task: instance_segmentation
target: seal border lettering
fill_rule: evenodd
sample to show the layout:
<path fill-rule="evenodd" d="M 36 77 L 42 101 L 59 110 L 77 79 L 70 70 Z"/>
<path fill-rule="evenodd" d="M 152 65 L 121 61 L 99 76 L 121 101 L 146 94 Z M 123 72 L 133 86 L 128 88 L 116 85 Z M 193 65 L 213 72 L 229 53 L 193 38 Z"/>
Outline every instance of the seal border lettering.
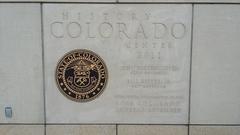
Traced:
<path fill-rule="evenodd" d="M 107 67 L 105 62 L 99 55 L 92 51 L 87 49 L 74 49 L 66 53 L 58 60 L 57 65 L 55 71 L 55 81 L 58 89 L 62 94 L 63 95 L 68 99 L 72 100 L 73 101 L 83 103 L 95 100 L 97 98 L 105 91 L 108 81 L 108 72 Z M 99 93 L 98 93 L 94 96 L 90 98 L 86 99 L 80 99 L 74 98 L 65 93 L 64 92 L 61 87 L 59 83 L 57 77 L 58 79 L 58 75 L 57 75 L 60 63 L 64 60 L 64 58 L 70 54 L 74 53 L 75 52 L 79 52 L 77 51 L 88 52 L 96 57 L 101 61 L 103 66 L 104 66 L 105 72 L 105 82 L 102 87 L 102 88 Z"/>

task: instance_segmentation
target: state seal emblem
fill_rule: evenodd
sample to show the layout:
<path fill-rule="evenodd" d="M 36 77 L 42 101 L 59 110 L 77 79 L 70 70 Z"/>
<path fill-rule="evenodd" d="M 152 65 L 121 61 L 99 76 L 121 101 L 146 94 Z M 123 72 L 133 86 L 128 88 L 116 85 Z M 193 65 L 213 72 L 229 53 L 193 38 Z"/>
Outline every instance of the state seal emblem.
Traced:
<path fill-rule="evenodd" d="M 56 69 L 56 81 L 59 89 L 62 94 L 68 98 L 74 101 L 81 102 L 85 102 L 90 101 L 94 99 L 100 95 L 104 90 L 107 82 L 108 76 L 107 69 L 105 64 L 103 60 L 95 53 L 91 51 L 83 49 L 78 49 L 69 52 L 62 57 L 59 62 Z"/>

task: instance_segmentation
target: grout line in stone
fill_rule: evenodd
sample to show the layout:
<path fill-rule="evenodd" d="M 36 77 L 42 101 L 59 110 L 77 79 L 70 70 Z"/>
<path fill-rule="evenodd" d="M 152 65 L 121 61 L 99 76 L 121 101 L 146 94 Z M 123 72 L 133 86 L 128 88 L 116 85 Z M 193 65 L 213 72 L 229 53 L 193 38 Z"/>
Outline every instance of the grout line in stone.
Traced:
<path fill-rule="evenodd" d="M 118 125 L 116 126 L 123 125 L 155 125 L 170 126 L 186 126 L 190 124 L 160 124 L 162 123 L 156 124 L 152 124 L 138 123 L 46 123 L 46 125 Z"/>
<path fill-rule="evenodd" d="M 67 2 L 59 1 L 48 1 L 50 2 L 44 1 L 0 1 L 0 5 L 2 3 L 34 3 L 51 4 L 217 4 L 222 5 L 220 4 L 227 5 L 240 5 L 240 2 L 119 2 L 119 0 L 115 1 L 117 2 L 73 2 L 65 1 Z"/>
<path fill-rule="evenodd" d="M 45 133 L 46 131 L 46 126 L 56 125 L 56 126 L 60 125 L 67 126 L 80 125 L 78 126 L 85 125 L 115 125 L 116 127 L 116 131 L 118 131 L 118 126 L 121 125 L 140 125 L 138 126 L 142 125 L 147 126 L 145 125 L 154 126 L 188 126 L 190 128 L 192 126 L 217 126 L 215 127 L 219 126 L 226 127 L 236 126 L 240 127 L 240 124 L 130 124 L 124 123 L 120 124 L 114 123 L 116 124 L 112 123 L 113 124 L 105 123 L 50 123 L 52 124 L 46 123 L 0 123 L 0 125 L 4 126 L 5 125 L 34 125 L 45 126 Z M 118 135 L 118 132 L 116 132 L 116 135 Z M 188 130 L 190 130 L 189 128 Z"/>
<path fill-rule="evenodd" d="M 194 24 L 194 4 L 192 4 L 192 10 L 191 25 L 191 39 L 190 43 L 191 41 L 190 46 L 190 60 L 189 60 L 190 62 L 189 67 L 190 65 L 189 72 L 189 95 L 188 98 L 189 96 L 188 106 L 189 104 L 188 109 L 188 124 L 190 124 L 191 116 L 191 92 L 192 88 L 191 90 L 192 86 L 192 59 L 193 43 L 193 36 L 194 32 L 193 34 Z"/>
<path fill-rule="evenodd" d="M 43 125 L 43 126 L 47 124 L 43 123 L 0 123 L 0 125 Z"/>
<path fill-rule="evenodd" d="M 42 68 L 43 68 L 42 70 L 43 74 L 42 72 L 43 76 L 43 94 L 44 110 L 44 135 L 46 135 L 46 92 L 45 77 L 45 61 L 44 56 L 45 58 L 44 53 L 44 28 L 43 24 L 44 26 L 43 22 L 44 24 L 43 19 L 43 5 L 44 4 L 40 3 L 41 17 L 41 32 L 42 48 Z"/>
<path fill-rule="evenodd" d="M 188 109 L 188 123 L 187 130 L 187 134 L 190 135 L 190 127 L 191 111 L 191 94 L 192 78 L 192 57 L 193 41 L 193 37 L 194 21 L 194 4 L 192 4 L 192 10 L 191 14 L 192 12 L 191 16 L 192 14 L 191 21 L 191 34 L 190 49 L 190 57 L 189 61 L 190 61 L 189 67 L 190 65 L 189 70 L 189 94 L 188 99 L 189 97 L 188 106 L 189 104 Z"/>
<path fill-rule="evenodd" d="M 189 126 L 227 126 L 225 127 L 230 126 L 240 126 L 240 124 L 189 124 Z"/>

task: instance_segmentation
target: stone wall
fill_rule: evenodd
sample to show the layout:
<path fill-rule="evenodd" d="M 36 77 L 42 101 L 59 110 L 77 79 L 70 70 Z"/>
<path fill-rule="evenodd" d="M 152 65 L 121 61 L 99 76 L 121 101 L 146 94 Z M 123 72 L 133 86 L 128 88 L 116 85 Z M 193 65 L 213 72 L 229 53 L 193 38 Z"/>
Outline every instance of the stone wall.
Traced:
<path fill-rule="evenodd" d="M 240 135 L 240 129 L 240 49 L 239 45 L 240 37 L 240 0 L 113 0 L 28 0 L 0 0 L 0 118 L 0 135 Z M 91 76 L 89 82 L 94 77 L 104 76 L 105 82 L 95 85 L 93 80 L 91 89 L 97 90 L 89 92 L 73 91 L 82 85 L 77 83 L 79 72 L 71 76 L 69 69 L 69 77 L 62 83 L 58 80 L 64 78 L 69 67 L 77 60 L 85 61 L 84 66 L 89 67 L 86 63 L 90 62 L 92 67 L 91 74 L 95 71 L 100 74 Z M 101 70 L 97 62 L 90 55 L 92 51 L 107 66 Z M 73 51 L 91 51 L 85 56 L 67 55 Z M 93 96 L 101 89 L 100 95 Z"/>

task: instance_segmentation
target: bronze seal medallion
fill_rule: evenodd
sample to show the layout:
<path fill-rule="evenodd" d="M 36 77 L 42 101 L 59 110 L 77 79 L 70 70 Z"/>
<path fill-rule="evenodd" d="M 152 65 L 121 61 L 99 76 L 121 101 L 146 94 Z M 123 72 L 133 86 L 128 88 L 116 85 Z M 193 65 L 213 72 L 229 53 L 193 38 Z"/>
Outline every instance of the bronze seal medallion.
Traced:
<path fill-rule="evenodd" d="M 65 55 L 62 58 L 59 62 L 56 69 L 56 81 L 59 88 L 59 89 L 63 95 L 70 99 L 74 101 L 81 102 L 85 102 L 90 101 L 96 98 L 97 97 L 103 92 L 107 82 L 108 76 L 107 69 L 105 64 L 103 60 L 95 53 L 91 51 L 83 49 L 78 49 L 69 52 Z"/>

